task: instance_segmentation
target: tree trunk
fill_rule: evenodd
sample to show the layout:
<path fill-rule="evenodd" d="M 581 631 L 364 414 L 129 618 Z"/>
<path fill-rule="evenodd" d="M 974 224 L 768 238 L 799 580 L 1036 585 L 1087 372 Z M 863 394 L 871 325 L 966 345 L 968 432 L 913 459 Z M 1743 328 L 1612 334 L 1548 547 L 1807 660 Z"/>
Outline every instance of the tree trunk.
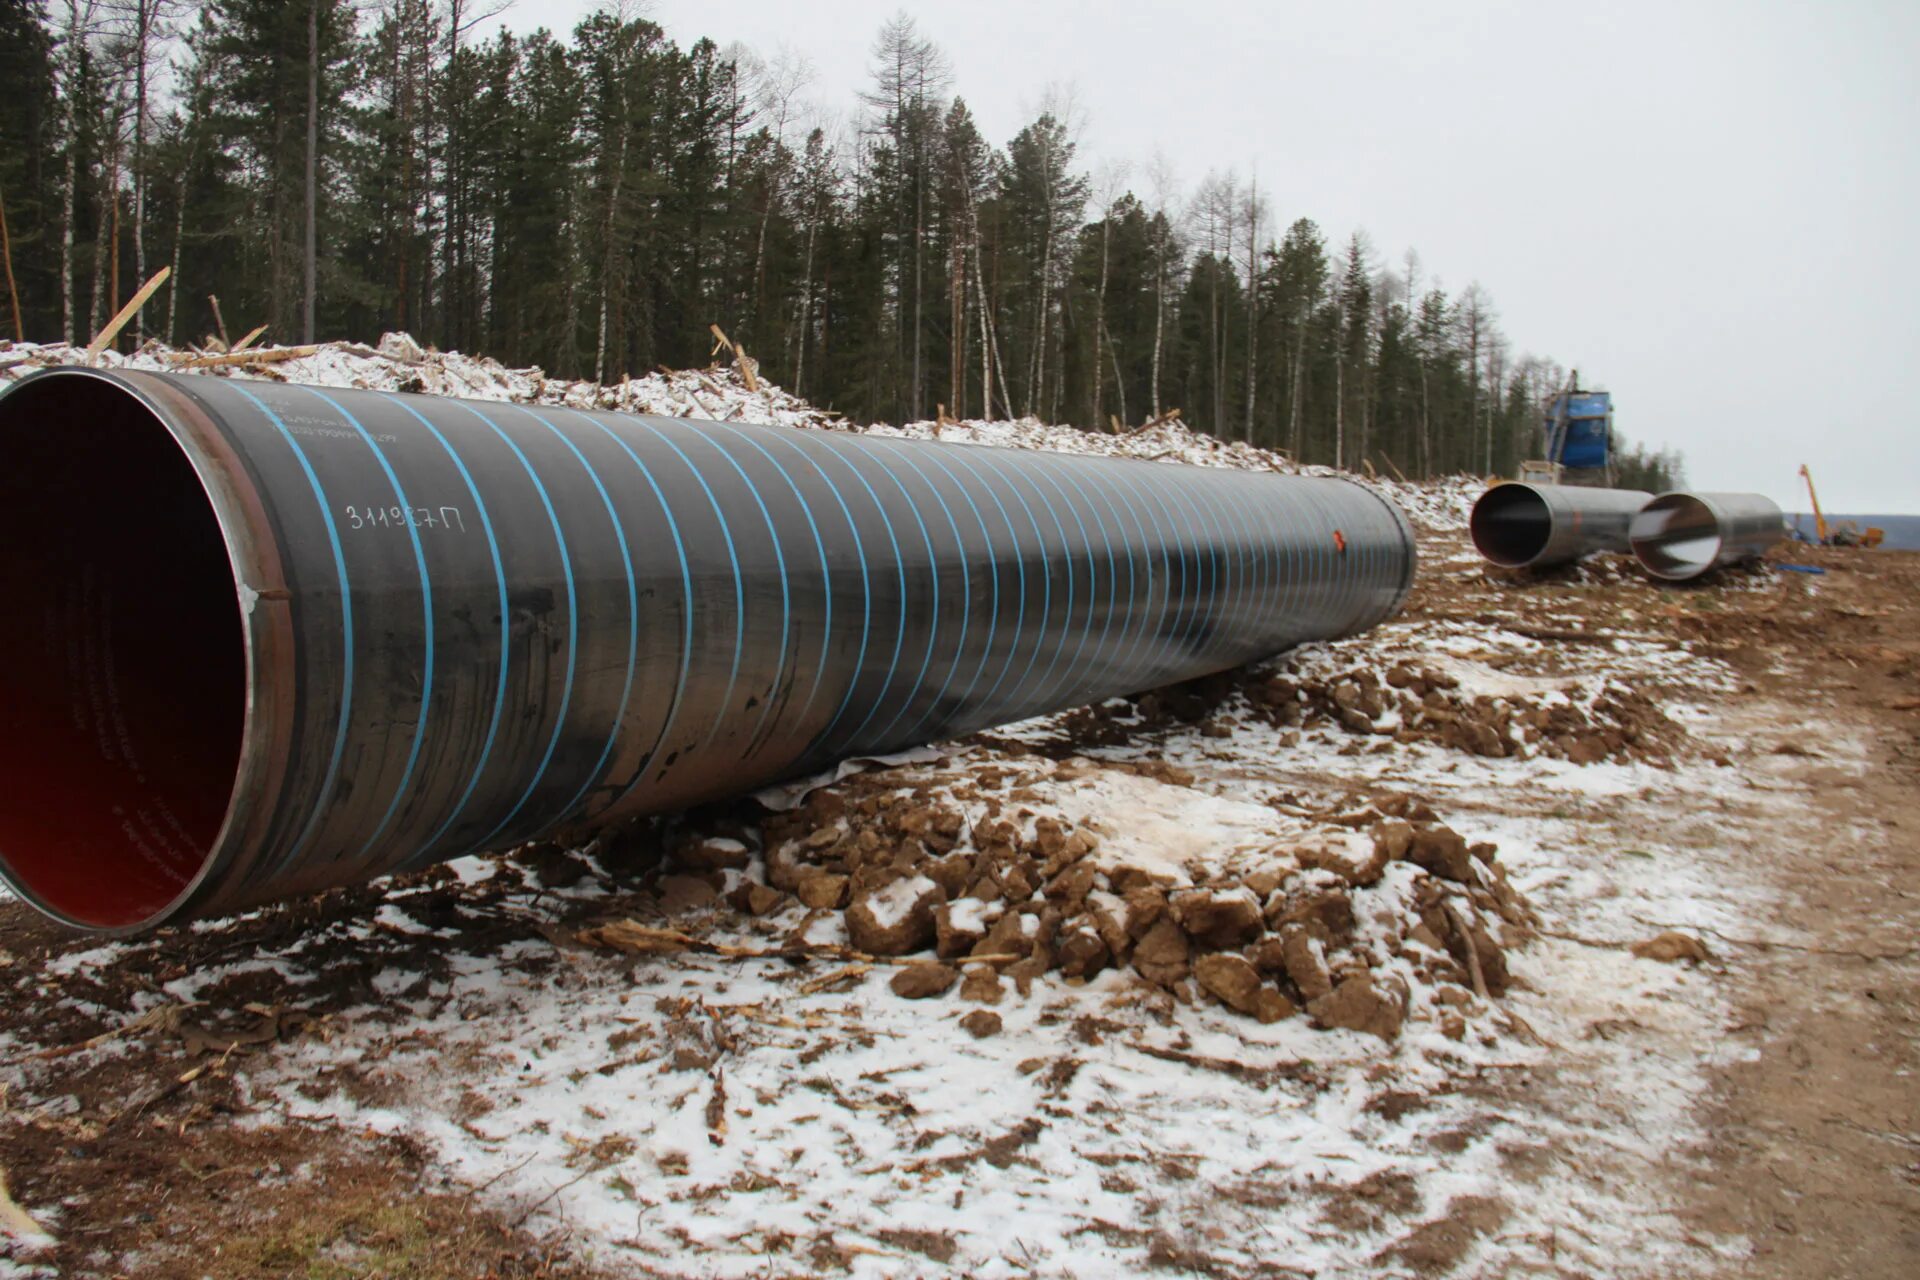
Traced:
<path fill-rule="evenodd" d="M 1249 194 L 1248 217 L 1247 324 L 1248 332 L 1248 349 L 1246 361 L 1246 439 L 1251 443 L 1254 439 L 1255 428 L 1257 349 L 1258 345 L 1258 295 L 1257 291 L 1258 241 L 1258 208 L 1257 187 Z"/>
<path fill-rule="evenodd" d="M 1092 400 L 1092 425 L 1097 431 L 1104 422 L 1103 407 L 1104 372 L 1102 358 L 1103 350 L 1102 345 L 1106 327 L 1105 302 L 1108 282 L 1111 211 L 1110 207 L 1102 221 L 1100 277 L 1096 297 L 1096 318 L 1092 367 L 1094 385 Z"/>
<path fill-rule="evenodd" d="M 925 188 L 923 168 L 924 139 L 916 144 L 914 179 L 915 193 L 915 217 L 913 243 L 914 295 L 912 323 L 912 353 L 910 398 L 912 419 L 924 419 L 923 353 L 922 338 L 924 291 L 923 260 L 924 256 Z"/>
<path fill-rule="evenodd" d="M 1152 416 L 1158 418 L 1162 412 L 1161 402 L 1160 379 L 1164 345 L 1164 317 L 1166 289 L 1166 254 L 1165 237 L 1164 233 L 1157 235 L 1155 286 L 1155 325 L 1154 342 L 1151 366 L 1151 400 Z"/>
<path fill-rule="evenodd" d="M 616 122 L 618 141 L 606 213 L 603 225 L 602 269 L 594 381 L 605 382 L 609 310 L 615 254 L 614 247 L 614 228 L 624 173 L 628 129 L 627 110 L 626 77 L 624 65 L 617 62 L 613 73 L 618 77 L 619 115 Z"/>
<path fill-rule="evenodd" d="M 319 0 L 309 0 L 308 23 L 307 129 L 306 144 L 302 342 L 310 344 L 314 341 L 315 325 L 317 259 L 317 181 L 319 61 L 318 20 Z"/>
<path fill-rule="evenodd" d="M 143 283 L 147 279 L 144 230 L 146 175 L 144 145 L 144 123 L 147 110 L 147 80 L 146 73 L 153 0 L 136 0 L 135 80 L 136 92 L 132 173 L 133 179 L 133 242 L 136 278 Z M 144 343 L 144 308 L 133 317 L 135 349 Z"/>
<path fill-rule="evenodd" d="M 118 167 L 118 104 L 108 116 L 108 165 L 98 189 L 92 287 L 87 335 L 96 334 L 103 324 L 103 294 L 106 284 L 109 250 L 108 236 L 113 207 L 117 202 Z"/>
<path fill-rule="evenodd" d="M 817 211 L 809 226 L 801 289 L 799 320 L 797 331 L 793 369 L 793 391 L 796 396 L 803 394 L 805 359 L 811 325 L 812 299 L 812 275 L 819 223 Z"/>
<path fill-rule="evenodd" d="M 957 231 L 951 234 L 949 271 L 950 313 L 949 385 L 948 406 L 955 419 L 965 418 L 966 317 L 968 296 L 965 274 L 965 243 Z"/>
<path fill-rule="evenodd" d="M 61 260 L 63 341 L 70 346 L 76 344 L 73 218 L 76 214 L 79 82 L 82 50 L 85 38 L 79 0 L 69 0 L 67 32 L 67 73 L 64 88 L 67 111 L 67 129 L 63 202 Z"/>
<path fill-rule="evenodd" d="M 1343 348 L 1336 348 L 1335 368 L 1336 372 L 1336 400 L 1334 466 L 1338 468 L 1344 468 L 1344 445 L 1345 411 L 1344 374 L 1345 354 Z"/>

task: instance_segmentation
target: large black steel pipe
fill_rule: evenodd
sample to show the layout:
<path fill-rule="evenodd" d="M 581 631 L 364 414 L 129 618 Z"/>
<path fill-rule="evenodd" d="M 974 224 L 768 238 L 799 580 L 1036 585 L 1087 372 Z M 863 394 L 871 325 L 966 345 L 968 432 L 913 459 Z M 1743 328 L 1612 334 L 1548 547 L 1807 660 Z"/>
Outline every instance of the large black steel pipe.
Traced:
<path fill-rule="evenodd" d="M 1488 562 L 1508 568 L 1546 568 L 1599 552 L 1628 552 L 1630 523 L 1652 495 L 1639 491 L 1503 482 L 1488 489 L 1474 504 L 1468 526 L 1475 547 Z"/>
<path fill-rule="evenodd" d="M 1778 505 L 1762 495 L 1747 493 L 1691 493 L 1675 491 L 1654 497 L 1632 521 L 1630 539 L 1634 554 L 1649 573 L 1664 580 L 1681 581 L 1695 578 L 1719 566 L 1757 559 L 1786 536 L 1785 518 Z"/>
<path fill-rule="evenodd" d="M 1395 613 L 1414 577 L 1414 538 L 1395 505 L 1356 483 L 1021 451 L 209 378 L 55 370 L 25 378 L 0 394 L 0 875 L 30 902 L 73 926 L 113 934 L 258 903 L 713 798 L 826 765 L 1227 668 L 1306 640 L 1354 634 Z"/>

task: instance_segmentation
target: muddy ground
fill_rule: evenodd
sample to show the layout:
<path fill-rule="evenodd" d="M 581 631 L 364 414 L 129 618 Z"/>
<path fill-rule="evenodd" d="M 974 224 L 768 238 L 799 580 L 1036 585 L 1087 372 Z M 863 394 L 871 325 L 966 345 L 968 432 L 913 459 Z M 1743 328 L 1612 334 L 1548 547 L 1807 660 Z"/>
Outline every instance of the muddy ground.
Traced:
<path fill-rule="evenodd" d="M 920 970 L 929 999 L 899 997 L 899 968 L 829 920 L 859 885 L 727 867 L 712 841 L 764 841 L 757 810 L 735 805 L 583 853 L 550 847 L 102 950 L 0 902 L 0 1171 L 51 1242 L 0 1236 L 0 1275 L 461 1276 L 964 1274 L 1911 1276 L 1920 1268 L 1920 555 L 1793 548 L 1777 556 L 1827 572 L 1737 571 L 1695 587 L 1655 587 L 1612 560 L 1527 580 L 1481 571 L 1454 535 L 1431 538 L 1421 584 L 1399 629 L 1366 642 L 973 743 L 952 763 L 898 776 L 902 795 L 1004 773 L 1009 806 L 1099 768 L 1139 780 L 1143 760 L 1184 772 L 1151 787 L 1228 786 L 1333 829 L 1395 820 L 1382 805 L 1426 805 L 1509 869 L 1527 902 L 1505 913 L 1492 893 L 1451 899 L 1485 917 L 1515 990 L 1482 992 L 1494 952 L 1389 940 L 1370 973 L 1413 956 L 1391 1031 L 1323 1004 L 1279 953 L 1292 916 L 1251 924 L 1232 944 L 1275 951 L 1259 997 L 1155 966 L 1123 929 L 1075 973 L 1066 946 L 973 965 L 966 990 Z M 1094 1112 L 1143 1064 L 1205 1082 L 1222 1133 L 1276 1098 L 1355 1140 L 1309 1179 L 1277 1148 L 1230 1179 L 1160 1132 L 1148 1146 L 1122 1106 L 1085 1129 L 1089 1078 Z M 858 1126 L 835 1131 L 887 1210 L 874 1219 L 761 1168 L 705 1163 L 787 1131 L 778 1064 L 818 1062 L 819 1107 L 915 1128 L 896 1156 Z M 1416 732 L 1388 703 L 1435 663 L 1522 682 L 1554 680 L 1631 646 L 1646 688 L 1611 685 L 1575 723 L 1525 731 L 1424 684 L 1444 714 Z M 641 1064 L 663 1084 L 685 1080 L 698 1147 L 672 1150 L 621 1130 L 527 1120 L 505 1074 L 524 1070 L 548 1099 L 575 1098 Z M 918 1025 L 952 1054 L 999 1053 L 1039 1101 L 986 1137 L 939 1109 L 952 1084 L 896 1085 L 872 1061 Z M 1093 1178 L 1047 1205 L 1088 1204 L 1070 1250 L 1040 1236 L 1005 1247 L 906 1212 L 947 1183 L 1040 1234 L 1055 1220 L 992 1198 L 1021 1182 L 1069 1182 L 1079 1161 Z M 602 1065 L 538 1074 L 544 997 L 599 1015 L 619 1006 Z M 1517 740 L 1562 769 L 1559 792 L 1511 785 Z M 745 1220 L 784 1195 L 807 1213 L 748 1238 Z M 521 991 L 511 1002 L 458 993 L 476 967 Z M 632 946 L 603 931 L 622 921 L 697 942 Z M 1198 956 L 1216 920 L 1159 936 Z M 536 1129 L 564 1155 L 517 1154 L 520 1129 Z M 1370 1141 L 1406 1152 L 1340 1172 Z M 895 785 L 884 772 L 845 785 L 850 798 Z M 638 1226 L 607 1226 L 602 1208 L 631 1202 Z M 1269 714 L 1276 680 L 1306 713 Z M 741 1227 L 707 1236 L 688 1208 Z M 1669 933 L 1672 956 L 1630 950 Z M 511 1064 L 483 1052 L 490 1036 L 513 1048 Z M 766 951 L 751 972 L 724 949 Z M 1659 678 L 1666 651 L 1693 663 Z"/>

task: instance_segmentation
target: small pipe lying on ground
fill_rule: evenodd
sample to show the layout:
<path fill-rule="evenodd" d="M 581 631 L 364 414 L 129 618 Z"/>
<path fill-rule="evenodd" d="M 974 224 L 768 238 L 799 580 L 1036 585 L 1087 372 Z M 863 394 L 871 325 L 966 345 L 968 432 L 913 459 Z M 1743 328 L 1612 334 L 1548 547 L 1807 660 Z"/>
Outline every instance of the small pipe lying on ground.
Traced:
<path fill-rule="evenodd" d="M 1476 502 L 1470 515 L 1469 530 L 1476 549 L 1491 563 L 1508 568 L 1548 568 L 1600 552 L 1628 552 L 1630 523 L 1651 496 L 1647 492 L 1507 482 L 1490 487 Z"/>
<path fill-rule="evenodd" d="M 1785 516 L 1777 505 L 1762 495 L 1749 493 L 1689 493 L 1667 492 L 1651 500 L 1633 519 L 1630 531 L 1631 550 L 1649 574 L 1665 581 L 1685 581 L 1701 576 L 1714 568 L 1759 559 L 1772 546 L 1786 537 Z"/>

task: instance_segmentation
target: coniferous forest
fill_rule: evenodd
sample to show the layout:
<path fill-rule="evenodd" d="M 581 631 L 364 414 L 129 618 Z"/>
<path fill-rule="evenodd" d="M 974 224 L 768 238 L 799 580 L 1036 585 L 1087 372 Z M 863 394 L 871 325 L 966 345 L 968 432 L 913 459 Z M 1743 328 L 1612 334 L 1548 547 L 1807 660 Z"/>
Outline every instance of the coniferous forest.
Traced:
<path fill-rule="evenodd" d="M 1550 360 L 1517 354 L 1478 285 L 1452 290 L 1410 250 L 1388 258 L 1360 232 L 1338 241 L 1231 171 L 1183 184 L 1151 156 L 1091 165 L 1078 154 L 1074 105 L 1056 102 L 1006 140 L 982 136 L 945 55 L 902 13 L 873 35 L 867 84 L 820 87 L 797 62 L 666 31 L 611 4 L 566 34 L 474 31 L 498 6 L 461 0 L 0 0 L 0 190 L 23 335 L 84 341 L 161 265 L 174 274 L 120 341 L 194 342 L 216 329 L 210 294 L 235 333 L 265 322 L 271 342 L 366 339 L 396 328 L 439 346 L 597 380 L 708 362 L 716 322 L 779 384 L 860 421 L 1031 415 L 1090 428 L 1143 422 L 1178 407 L 1190 425 L 1325 463 L 1418 475 L 1511 471 L 1537 448 L 1542 406 L 1568 376 Z M 1622 481 L 1662 488 L 1679 470 L 1672 456 L 1627 453 Z"/>

